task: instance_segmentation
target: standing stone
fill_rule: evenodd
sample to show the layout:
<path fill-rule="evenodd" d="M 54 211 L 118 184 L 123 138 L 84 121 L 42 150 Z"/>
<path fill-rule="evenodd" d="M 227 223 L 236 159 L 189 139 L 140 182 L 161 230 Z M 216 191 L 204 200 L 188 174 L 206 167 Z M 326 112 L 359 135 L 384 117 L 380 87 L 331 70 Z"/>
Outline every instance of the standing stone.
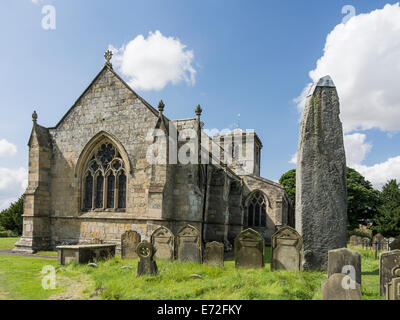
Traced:
<path fill-rule="evenodd" d="M 272 235 L 271 244 L 272 255 L 271 264 L 271 270 L 287 270 L 298 271 L 302 270 L 302 256 L 303 242 L 301 237 L 296 230 L 292 228 L 287 226 L 282 228 Z"/>
<path fill-rule="evenodd" d="M 151 238 L 151 242 L 156 250 L 155 259 L 161 259 L 174 260 L 174 236 L 171 231 L 167 227 L 162 226 L 153 231 Z"/>
<path fill-rule="evenodd" d="M 353 286 L 350 285 L 350 280 L 348 276 L 344 274 L 340 273 L 336 273 L 331 275 L 328 279 L 322 282 L 322 300 L 362 300 L 361 288 L 359 284 L 353 282 Z"/>
<path fill-rule="evenodd" d="M 176 238 L 177 252 L 177 257 L 180 261 L 184 261 L 202 263 L 201 246 L 201 238 L 200 233 L 195 227 L 190 225 L 187 225 L 181 229 L 178 233 Z"/>
<path fill-rule="evenodd" d="M 310 270 L 327 270 L 328 250 L 346 247 L 347 239 L 347 197 L 346 174 L 346 160 L 343 139 L 342 124 L 339 117 L 340 112 L 338 95 L 334 84 L 330 77 L 321 78 L 313 87 L 307 99 L 301 122 L 297 161 L 296 180 L 296 229 L 303 238 L 304 246 L 304 255 L 303 268 Z"/>
<path fill-rule="evenodd" d="M 357 251 L 345 248 L 330 250 L 328 253 L 328 277 L 332 276 L 333 274 L 338 273 L 348 274 L 354 282 L 355 280 L 361 286 L 361 254 Z"/>
<path fill-rule="evenodd" d="M 137 277 L 146 275 L 153 276 L 158 274 L 158 270 L 156 262 L 154 260 L 154 255 L 156 251 L 153 245 L 145 240 L 144 240 L 137 245 L 136 252 L 139 257 L 137 272 Z"/>
<path fill-rule="evenodd" d="M 265 245 L 264 238 L 258 233 L 254 229 L 249 228 L 241 232 L 235 239 L 234 244 L 235 260 L 235 264 L 236 268 L 250 269 L 263 268 L 264 266 L 264 253 Z"/>
<path fill-rule="evenodd" d="M 386 285 L 386 300 L 400 300 L 400 264 L 392 269 L 392 281 Z"/>
<path fill-rule="evenodd" d="M 121 237 L 121 255 L 122 259 L 135 259 L 138 257 L 136 253 L 136 249 L 141 240 L 141 235 L 135 231 L 131 230 L 127 230 Z"/>
<path fill-rule="evenodd" d="M 212 242 L 206 243 L 205 248 L 205 256 L 204 263 L 210 265 L 215 266 L 224 267 L 224 244 L 219 242 L 214 241 Z"/>
<path fill-rule="evenodd" d="M 381 296 L 385 296 L 386 290 L 386 286 L 392 279 L 392 269 L 399 265 L 400 265 L 400 250 L 393 250 L 393 251 L 381 253 L 380 256 L 379 274 L 380 276 L 380 294 Z"/>

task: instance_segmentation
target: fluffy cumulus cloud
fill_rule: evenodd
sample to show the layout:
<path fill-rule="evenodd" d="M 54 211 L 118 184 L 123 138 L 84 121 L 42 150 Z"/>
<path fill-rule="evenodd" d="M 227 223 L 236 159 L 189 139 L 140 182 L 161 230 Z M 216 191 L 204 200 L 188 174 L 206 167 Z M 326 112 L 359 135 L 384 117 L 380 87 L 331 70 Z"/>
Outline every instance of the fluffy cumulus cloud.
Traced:
<path fill-rule="evenodd" d="M 0 167 L 0 210 L 8 207 L 10 203 L 16 200 L 25 190 L 27 186 L 28 182 L 28 170 L 22 167 L 16 169 L 12 169 Z"/>
<path fill-rule="evenodd" d="M 168 83 L 177 84 L 183 81 L 190 85 L 194 85 L 196 72 L 192 65 L 194 61 L 194 52 L 186 49 L 186 45 L 182 44 L 179 39 L 164 36 L 159 30 L 154 32 L 150 32 L 146 39 L 143 35 L 139 35 L 121 48 L 117 49 L 110 45 L 110 49 L 114 54 L 113 62 L 119 69 L 122 74 L 128 78 L 128 82 L 131 87 L 138 90 L 162 90 Z"/>
<path fill-rule="evenodd" d="M 0 157 L 7 157 L 16 155 L 17 151 L 17 147 L 13 144 L 4 139 L 1 139 L 0 142 Z"/>
<path fill-rule="evenodd" d="M 391 179 L 397 179 L 397 181 L 400 181 L 400 156 L 396 156 L 398 157 L 393 157 L 382 163 L 379 163 L 372 166 L 358 165 L 353 167 L 358 171 L 378 189 L 381 189 L 386 182 Z"/>
<path fill-rule="evenodd" d="M 378 128 L 383 131 L 395 131 L 400 130 L 400 91 L 398 87 L 400 82 L 400 7 L 397 3 L 392 5 L 386 5 L 383 9 L 375 10 L 367 14 L 361 14 L 353 17 L 345 24 L 339 24 L 331 31 L 326 40 L 323 56 L 317 61 L 316 68 L 308 73 L 313 82 L 324 76 L 329 74 L 335 82 L 341 102 L 341 118 L 346 132 L 359 129 L 363 130 Z M 304 97 L 308 90 L 306 88 L 300 98 L 300 107 L 304 106 Z"/>
<path fill-rule="evenodd" d="M 370 166 L 361 164 L 373 146 L 367 141 L 367 135 L 361 132 L 371 129 L 378 129 L 389 134 L 400 130 L 400 92 L 398 88 L 400 81 L 400 6 L 398 2 L 392 5 L 388 3 L 384 8 L 355 16 L 346 22 L 338 25 L 329 33 L 326 40 L 323 55 L 316 63 L 316 68 L 309 73 L 312 82 L 306 85 L 301 95 L 296 100 L 301 111 L 304 107 L 305 99 L 313 82 L 326 75 L 330 75 L 335 83 L 339 94 L 341 106 L 341 117 L 345 133 L 344 140 L 348 165 L 353 167 L 371 181 L 376 188 L 380 188 L 389 179 L 395 178 L 400 179 L 400 156 L 390 158 L 386 161 Z M 295 163 L 295 157 L 288 162 Z"/>
<path fill-rule="evenodd" d="M 362 163 L 368 153 L 372 148 L 371 144 L 365 141 L 367 135 L 359 133 L 352 134 L 344 135 L 344 142 L 346 154 L 346 161 L 348 166 L 352 167 Z"/>

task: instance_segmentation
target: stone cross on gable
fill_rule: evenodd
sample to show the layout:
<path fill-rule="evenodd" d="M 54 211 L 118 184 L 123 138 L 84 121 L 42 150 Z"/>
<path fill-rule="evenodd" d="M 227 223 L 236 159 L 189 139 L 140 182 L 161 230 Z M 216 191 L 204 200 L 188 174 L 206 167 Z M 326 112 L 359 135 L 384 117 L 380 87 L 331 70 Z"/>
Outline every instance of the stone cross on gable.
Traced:
<path fill-rule="evenodd" d="M 113 54 L 111 50 L 107 50 L 104 55 L 104 56 L 106 60 L 106 64 L 110 66 L 112 66 L 111 62 L 110 62 L 112 58 Z"/>

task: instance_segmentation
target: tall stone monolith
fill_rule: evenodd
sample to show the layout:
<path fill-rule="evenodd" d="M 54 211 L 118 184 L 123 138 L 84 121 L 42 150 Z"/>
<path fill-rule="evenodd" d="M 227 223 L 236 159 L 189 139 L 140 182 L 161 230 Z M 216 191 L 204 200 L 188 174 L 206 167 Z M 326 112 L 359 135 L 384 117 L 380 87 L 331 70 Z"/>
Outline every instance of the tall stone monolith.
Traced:
<path fill-rule="evenodd" d="M 296 229 L 303 238 L 304 247 L 303 266 L 305 270 L 327 270 L 328 254 L 329 250 L 346 247 L 347 202 L 346 173 L 346 164 L 342 125 L 339 116 L 340 111 L 339 100 L 335 85 L 330 77 L 326 76 L 322 78 L 311 88 L 302 117 L 298 149 L 298 154 L 296 176 Z"/>

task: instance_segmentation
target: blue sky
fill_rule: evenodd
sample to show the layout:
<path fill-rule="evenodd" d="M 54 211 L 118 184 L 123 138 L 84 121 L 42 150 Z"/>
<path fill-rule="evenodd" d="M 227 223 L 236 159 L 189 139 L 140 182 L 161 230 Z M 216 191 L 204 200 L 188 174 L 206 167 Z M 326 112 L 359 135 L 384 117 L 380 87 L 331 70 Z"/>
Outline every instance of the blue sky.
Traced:
<path fill-rule="evenodd" d="M 0 153 L 0 168 L 4 168 L 3 175 L 28 166 L 28 140 L 32 124 L 31 116 L 33 109 L 38 111 L 40 125 L 51 126 L 56 124 L 104 65 L 103 53 L 111 45 L 119 49 L 140 35 L 147 39 L 149 32 L 159 31 L 163 36 L 178 39 L 194 57 L 190 64 L 196 72 L 194 84 L 183 81 L 168 84 L 160 90 L 135 90 L 155 107 L 162 98 L 166 105 L 165 113 L 170 119 L 193 117 L 195 106 L 201 104 L 203 111 L 202 119 L 208 128 L 233 128 L 239 113 L 241 129 L 254 129 L 263 141 L 262 160 L 262 176 L 277 181 L 281 174 L 296 166 L 289 162 L 297 148 L 300 114 L 295 100 L 311 80 L 308 72 L 315 69 L 317 60 L 323 56 L 327 36 L 347 16 L 341 12 L 344 5 L 353 5 L 357 15 L 370 12 L 394 1 L 314 1 L 269 1 L 205 0 L 201 1 L 149 0 L 144 1 L 54 0 L 15 0 L 0 2 L 0 27 L 2 46 L 0 52 L 1 76 L 0 138 L 15 146 L 18 152 Z M 381 123 L 353 129 L 348 133 L 365 135 L 365 140 L 356 142 L 355 148 L 368 142 L 371 148 L 357 164 L 365 174 L 374 164 L 381 164 L 400 154 L 398 128 L 394 125 L 386 125 Z M 42 29 L 42 7 L 50 4 L 56 9 L 56 30 Z M 0 201 L 15 198 L 21 190 L 16 187 L 7 188 L 5 182 L 11 177 L 2 177 L 0 170 Z M 399 111 L 400 105 L 389 105 L 396 110 L 394 116 Z M 392 97 L 391 92 L 386 92 L 388 97 Z M 378 179 L 372 174 L 371 179 Z"/>

